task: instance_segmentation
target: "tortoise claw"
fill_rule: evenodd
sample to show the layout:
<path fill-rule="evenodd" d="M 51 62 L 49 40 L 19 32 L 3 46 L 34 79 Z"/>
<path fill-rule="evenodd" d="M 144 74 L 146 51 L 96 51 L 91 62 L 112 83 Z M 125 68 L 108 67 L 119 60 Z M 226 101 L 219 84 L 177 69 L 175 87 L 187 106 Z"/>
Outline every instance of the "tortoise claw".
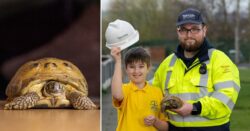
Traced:
<path fill-rule="evenodd" d="M 12 109 L 16 110 L 27 109 L 35 106 L 36 102 L 39 100 L 39 96 L 36 93 L 32 92 L 27 94 L 26 95 L 17 97 L 12 101 L 6 104 L 5 103 L 4 109 L 9 110 L 14 110 Z"/>
<path fill-rule="evenodd" d="M 75 109 L 84 110 L 90 110 L 97 109 L 97 106 L 86 96 L 81 95 L 83 94 L 76 92 L 74 92 L 70 94 L 69 99 L 71 103 Z"/>

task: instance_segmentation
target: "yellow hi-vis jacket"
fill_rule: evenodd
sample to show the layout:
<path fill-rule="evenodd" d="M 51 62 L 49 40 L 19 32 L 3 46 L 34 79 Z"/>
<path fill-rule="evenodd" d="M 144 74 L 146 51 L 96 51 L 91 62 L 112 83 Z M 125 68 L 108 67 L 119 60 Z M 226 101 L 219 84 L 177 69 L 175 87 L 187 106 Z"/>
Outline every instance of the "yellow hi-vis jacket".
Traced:
<path fill-rule="evenodd" d="M 178 127 L 197 127 L 216 126 L 221 125 L 228 122 L 232 111 L 237 99 L 240 88 L 239 73 L 237 68 L 227 56 L 222 52 L 218 50 L 214 49 L 209 49 L 208 52 L 209 60 L 202 63 L 206 65 L 206 73 L 200 73 L 200 68 L 202 64 L 200 63 L 198 57 L 188 69 L 181 59 L 174 54 L 172 54 L 163 61 L 157 70 L 154 77 L 153 81 L 153 85 L 161 88 L 165 95 L 172 95 L 177 96 L 184 100 L 186 100 L 191 104 L 199 101 L 202 107 L 200 115 L 191 115 L 183 117 L 173 112 L 168 111 L 169 119 L 170 123 Z"/>

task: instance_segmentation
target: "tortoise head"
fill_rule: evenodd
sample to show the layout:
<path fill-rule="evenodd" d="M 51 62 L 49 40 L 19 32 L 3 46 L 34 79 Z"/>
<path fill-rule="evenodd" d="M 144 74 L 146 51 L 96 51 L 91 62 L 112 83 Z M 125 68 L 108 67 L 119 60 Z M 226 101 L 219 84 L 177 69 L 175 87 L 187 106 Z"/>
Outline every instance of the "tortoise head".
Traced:
<path fill-rule="evenodd" d="M 57 81 L 55 81 L 51 80 L 53 81 L 48 81 L 44 84 L 43 91 L 43 95 L 46 96 L 57 96 L 62 95 L 65 91 L 65 85 Z"/>

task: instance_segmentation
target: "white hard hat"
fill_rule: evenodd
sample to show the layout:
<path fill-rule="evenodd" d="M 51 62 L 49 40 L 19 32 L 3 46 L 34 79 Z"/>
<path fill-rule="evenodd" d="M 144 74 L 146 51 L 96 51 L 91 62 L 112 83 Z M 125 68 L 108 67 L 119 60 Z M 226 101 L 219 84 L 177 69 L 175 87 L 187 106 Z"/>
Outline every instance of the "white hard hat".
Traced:
<path fill-rule="evenodd" d="M 106 48 L 107 46 L 110 50 L 113 47 L 120 47 L 121 51 L 122 50 L 136 43 L 139 39 L 139 34 L 137 30 L 135 30 L 131 24 L 125 21 L 117 19 L 113 22 L 109 23 L 108 27 L 107 28 L 105 33 L 106 43 Z"/>

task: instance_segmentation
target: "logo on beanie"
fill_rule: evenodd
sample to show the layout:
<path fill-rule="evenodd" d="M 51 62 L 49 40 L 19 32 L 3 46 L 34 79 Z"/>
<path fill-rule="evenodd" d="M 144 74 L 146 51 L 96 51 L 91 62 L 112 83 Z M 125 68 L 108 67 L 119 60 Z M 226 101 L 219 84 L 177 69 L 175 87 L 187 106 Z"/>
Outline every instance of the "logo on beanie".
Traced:
<path fill-rule="evenodd" d="M 195 15 L 193 14 L 183 14 L 182 16 L 184 20 L 187 19 L 195 19 Z"/>

